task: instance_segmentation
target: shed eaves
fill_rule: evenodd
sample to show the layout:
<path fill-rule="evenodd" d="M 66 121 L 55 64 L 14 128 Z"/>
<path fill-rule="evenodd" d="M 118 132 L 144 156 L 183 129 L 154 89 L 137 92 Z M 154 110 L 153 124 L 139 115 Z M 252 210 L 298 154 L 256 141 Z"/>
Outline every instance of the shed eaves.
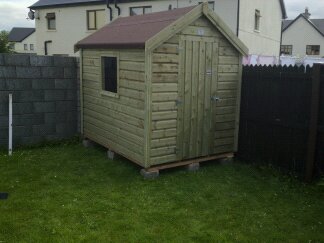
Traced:
<path fill-rule="evenodd" d="M 35 28 L 30 28 L 14 27 L 10 32 L 8 38 L 10 42 L 20 42 L 27 38 L 29 36 L 33 33 L 35 32 Z"/>
<path fill-rule="evenodd" d="M 146 41 L 187 13 L 197 6 L 191 6 L 193 7 L 182 8 L 166 11 L 141 15 L 126 17 L 120 17 L 113 22 L 105 26 L 93 34 L 80 41 L 76 44 L 76 48 L 105 48 L 109 47 L 120 48 L 144 48 Z"/>

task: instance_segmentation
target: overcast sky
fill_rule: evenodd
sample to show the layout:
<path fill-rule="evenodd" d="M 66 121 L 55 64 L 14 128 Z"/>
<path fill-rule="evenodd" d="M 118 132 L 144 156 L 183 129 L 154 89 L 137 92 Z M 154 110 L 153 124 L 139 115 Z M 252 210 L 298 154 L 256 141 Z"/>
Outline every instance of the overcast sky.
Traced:
<path fill-rule="evenodd" d="M 34 27 L 34 21 L 28 20 L 26 19 L 28 11 L 27 7 L 28 7 L 38 0 L 0 0 L 0 30 L 9 30 L 13 27 Z M 288 18 L 291 19 L 295 18 L 299 13 L 304 12 L 305 7 L 308 6 L 313 18 L 324 18 L 324 0 L 285 0 L 286 7 L 288 14 Z M 275 1 L 273 0 L 267 0 L 270 1 Z"/>

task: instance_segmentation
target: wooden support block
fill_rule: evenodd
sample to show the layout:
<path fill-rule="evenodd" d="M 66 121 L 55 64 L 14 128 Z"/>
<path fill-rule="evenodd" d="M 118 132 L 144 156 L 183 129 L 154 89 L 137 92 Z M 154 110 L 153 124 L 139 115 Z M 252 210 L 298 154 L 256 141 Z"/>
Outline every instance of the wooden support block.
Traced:
<path fill-rule="evenodd" d="M 198 171 L 200 167 L 200 163 L 190 163 L 192 164 L 188 164 L 187 167 L 186 165 L 187 171 L 191 172 Z"/>
<path fill-rule="evenodd" d="M 86 148 L 94 147 L 94 142 L 88 139 L 84 139 L 82 142 L 83 146 Z"/>
<path fill-rule="evenodd" d="M 116 155 L 114 154 L 116 153 L 111 150 L 109 150 L 108 149 L 107 154 L 108 159 L 113 160 L 114 160 Z"/>
<path fill-rule="evenodd" d="M 159 177 L 159 170 L 149 170 L 149 171 L 145 169 L 141 169 L 140 174 L 141 172 L 141 174 L 144 178 L 145 179 L 157 179 L 155 178 Z"/>

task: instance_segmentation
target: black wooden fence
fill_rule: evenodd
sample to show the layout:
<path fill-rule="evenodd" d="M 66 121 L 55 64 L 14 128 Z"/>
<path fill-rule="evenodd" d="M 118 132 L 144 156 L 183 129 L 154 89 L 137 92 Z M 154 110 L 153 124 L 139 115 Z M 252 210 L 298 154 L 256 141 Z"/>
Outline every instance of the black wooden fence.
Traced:
<path fill-rule="evenodd" d="M 315 174 L 319 174 L 324 172 L 324 65 L 317 65 L 312 68 L 278 66 L 274 67 L 250 66 L 243 67 L 241 110 L 238 157 L 242 160 L 253 163 L 262 164 L 271 164 L 281 169 L 286 172 L 291 172 L 296 173 L 308 180 Z"/>

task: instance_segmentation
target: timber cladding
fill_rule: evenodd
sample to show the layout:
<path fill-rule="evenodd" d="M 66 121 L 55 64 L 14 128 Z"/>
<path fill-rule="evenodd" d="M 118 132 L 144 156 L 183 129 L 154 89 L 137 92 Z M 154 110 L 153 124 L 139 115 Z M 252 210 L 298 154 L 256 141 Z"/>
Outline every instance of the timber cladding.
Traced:
<path fill-rule="evenodd" d="M 103 48 L 103 44 L 91 44 L 91 40 L 99 41 L 96 36 L 86 39 L 83 46 L 82 41 L 76 46 L 82 49 L 81 53 L 82 79 L 82 118 L 83 136 L 95 141 L 120 154 L 142 166 L 148 168 L 156 165 L 217 155 L 236 151 L 238 132 L 241 67 L 242 54 L 246 54 L 246 48 L 213 12 L 201 6 L 180 11 L 185 13 L 176 20 L 170 11 L 158 14 L 172 23 L 166 28 L 162 29 L 148 37 L 144 44 L 145 48 L 134 48 L 135 42 L 128 48 L 117 48 L 110 46 Z M 104 91 L 103 78 L 103 57 L 117 57 L 117 90 L 115 94 Z M 115 28 L 110 28 L 108 24 L 102 31 L 106 35 L 99 35 L 109 39 L 108 33 L 114 35 Z M 119 32 L 123 37 L 123 29 L 128 20 L 131 24 L 132 16 L 120 21 Z M 145 16 L 136 18 L 138 22 L 145 20 Z M 148 23 L 152 22 L 152 14 Z M 141 46 L 140 42 L 135 45 Z"/>

